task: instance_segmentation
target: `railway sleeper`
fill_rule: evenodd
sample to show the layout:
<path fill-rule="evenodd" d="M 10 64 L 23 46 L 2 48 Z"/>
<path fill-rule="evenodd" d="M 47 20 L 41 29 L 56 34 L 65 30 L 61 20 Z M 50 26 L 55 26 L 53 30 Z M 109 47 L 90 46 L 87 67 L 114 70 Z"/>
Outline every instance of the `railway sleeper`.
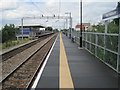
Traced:
<path fill-rule="evenodd" d="M 27 72 L 26 74 L 14 74 L 13 77 L 16 78 L 22 79 L 23 78 L 31 78 L 32 75 L 30 73 L 29 76 Z"/>
<path fill-rule="evenodd" d="M 34 71 L 34 69 L 38 68 L 36 67 L 32 68 L 34 67 L 23 67 L 18 70 L 19 71 L 26 71 L 26 72 L 30 71 Z"/>
<path fill-rule="evenodd" d="M 23 85 L 27 85 L 28 82 L 22 81 L 24 82 L 21 81 L 17 82 L 14 81 L 10 82 L 5 82 L 3 86 L 4 87 L 9 87 L 10 85 L 14 86 L 18 87 L 16 86 Z"/>
<path fill-rule="evenodd" d="M 17 71 L 18 75 L 20 72 L 20 74 L 29 73 L 34 73 L 34 71 L 31 71 L 25 70 L 23 71 Z"/>
<path fill-rule="evenodd" d="M 20 89 L 25 90 L 23 89 L 27 90 L 24 88 L 27 87 L 27 84 L 22 84 L 24 85 L 20 84 L 22 85 L 9 84 L 6 84 L 5 88 L 3 85 L 3 89 L 6 90 L 11 90 L 17 88 L 15 89 L 20 88 L 18 89 L 22 88 Z"/>

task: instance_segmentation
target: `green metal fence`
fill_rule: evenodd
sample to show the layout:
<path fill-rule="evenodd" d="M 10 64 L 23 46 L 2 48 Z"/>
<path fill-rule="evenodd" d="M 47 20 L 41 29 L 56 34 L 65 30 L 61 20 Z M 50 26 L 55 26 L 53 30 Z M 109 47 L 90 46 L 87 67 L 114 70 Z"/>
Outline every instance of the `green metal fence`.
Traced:
<path fill-rule="evenodd" d="M 107 65 L 113 69 L 118 72 L 120 71 L 120 66 L 119 62 L 120 58 L 120 54 L 118 52 L 120 47 L 120 43 L 117 42 L 120 42 L 120 39 L 118 38 L 119 36 L 119 34 L 115 34 L 103 33 L 87 32 L 83 32 L 83 47 L 91 53 L 95 55 L 98 58 Z M 72 31 L 72 36 L 73 36 L 77 37 L 75 38 L 75 42 L 79 44 L 79 34 L 80 36 L 79 32 L 75 31 L 73 33 Z"/>

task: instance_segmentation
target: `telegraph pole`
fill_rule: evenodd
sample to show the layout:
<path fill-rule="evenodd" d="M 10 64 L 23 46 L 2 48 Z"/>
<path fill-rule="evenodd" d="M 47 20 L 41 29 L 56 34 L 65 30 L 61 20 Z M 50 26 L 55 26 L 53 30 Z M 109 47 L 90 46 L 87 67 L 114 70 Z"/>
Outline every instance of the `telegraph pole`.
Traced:
<path fill-rule="evenodd" d="M 80 29 L 80 48 L 82 48 L 82 0 L 81 0 L 80 5 L 80 17 L 81 21 L 80 26 L 81 24 Z"/>

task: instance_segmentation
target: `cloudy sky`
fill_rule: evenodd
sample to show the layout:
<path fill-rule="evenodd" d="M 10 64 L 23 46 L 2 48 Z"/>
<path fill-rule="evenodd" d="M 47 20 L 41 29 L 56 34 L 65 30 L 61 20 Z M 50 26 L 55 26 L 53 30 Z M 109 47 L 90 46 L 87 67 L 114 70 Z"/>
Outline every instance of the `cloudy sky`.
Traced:
<path fill-rule="evenodd" d="M 0 19 L 1 23 L 0 24 L 0 28 L 6 24 L 11 24 L 20 25 L 21 23 L 21 18 L 24 17 L 37 17 L 42 15 L 43 14 L 45 16 L 53 16 L 54 14 L 57 15 L 66 16 L 65 14 L 66 12 L 70 12 L 72 13 L 73 23 L 73 27 L 77 24 L 79 23 L 79 0 L 1 0 L 0 3 Z M 84 23 L 91 22 L 93 24 L 95 24 L 102 20 L 102 15 L 105 13 L 115 9 L 119 0 L 83 0 L 83 21 Z M 38 24 L 46 26 L 52 26 L 56 28 L 63 28 L 64 26 L 64 21 L 66 20 L 59 20 L 35 19 L 31 19 L 29 20 L 25 20 L 24 23 L 25 25 Z"/>

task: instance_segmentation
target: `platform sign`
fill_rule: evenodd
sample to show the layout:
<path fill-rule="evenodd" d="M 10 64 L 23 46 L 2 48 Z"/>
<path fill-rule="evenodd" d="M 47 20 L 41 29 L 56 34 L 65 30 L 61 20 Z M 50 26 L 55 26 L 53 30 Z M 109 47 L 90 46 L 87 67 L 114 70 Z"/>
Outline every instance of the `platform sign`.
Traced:
<path fill-rule="evenodd" d="M 120 8 L 118 8 L 116 9 L 111 11 L 102 15 L 104 16 L 101 18 L 105 19 L 115 16 L 118 16 L 120 13 Z M 117 17 L 117 18 L 118 18 L 119 17 Z"/>

